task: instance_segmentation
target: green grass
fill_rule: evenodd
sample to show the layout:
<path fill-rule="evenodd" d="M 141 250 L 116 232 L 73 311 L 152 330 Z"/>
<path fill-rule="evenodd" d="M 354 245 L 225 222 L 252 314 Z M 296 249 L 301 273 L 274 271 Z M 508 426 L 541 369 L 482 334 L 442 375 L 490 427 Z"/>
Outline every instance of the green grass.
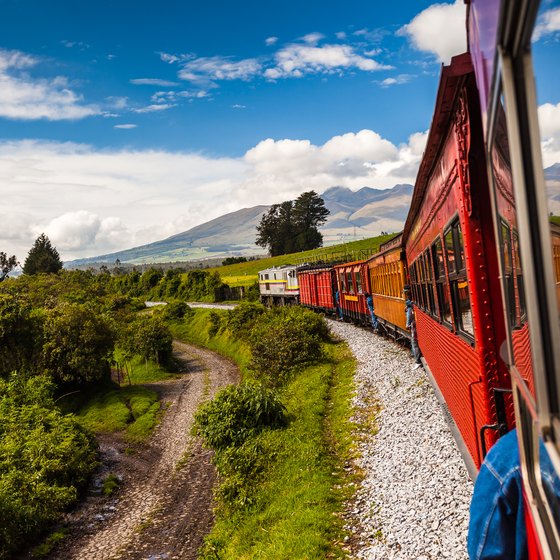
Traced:
<path fill-rule="evenodd" d="M 231 286 L 247 286 L 257 280 L 259 271 L 288 264 L 296 264 L 308 261 L 312 262 L 321 259 L 331 260 L 333 258 L 340 258 L 347 261 L 352 260 L 359 260 L 379 250 L 379 245 L 394 236 L 396 234 L 390 234 L 362 240 L 296 253 L 267 258 L 208 269 L 211 271 L 217 271 L 224 282 Z"/>
<path fill-rule="evenodd" d="M 226 332 L 221 332 L 216 336 L 210 338 L 209 331 L 210 324 L 209 319 L 211 313 L 216 313 L 225 318 L 228 312 L 224 310 L 198 309 L 193 309 L 193 313 L 191 317 L 183 321 L 176 321 L 168 323 L 174 338 L 197 345 L 206 347 L 218 353 L 235 361 L 238 365 L 243 375 L 248 377 L 249 373 L 248 366 L 251 357 L 250 352 L 247 346 L 234 339 Z"/>
<path fill-rule="evenodd" d="M 557 225 L 560 225 L 560 216 L 550 216 L 549 219 L 549 221 Z"/>
<path fill-rule="evenodd" d="M 343 466 L 353 455 L 351 412 L 350 404 L 353 388 L 353 375 L 355 366 L 345 345 L 327 345 L 331 361 L 309 368 L 300 374 L 285 390 L 283 400 L 292 421 L 286 429 L 266 432 L 266 447 L 274 457 L 256 493 L 253 506 L 236 511 L 218 514 L 216 522 L 203 550 L 202 559 L 307 559 L 346 558 L 341 546 L 344 536 L 343 522 L 338 514 L 342 511 L 344 502 L 352 493 L 351 478 L 346 475 Z"/>
<path fill-rule="evenodd" d="M 157 422 L 157 418 L 160 405 L 157 394 L 153 391 L 141 386 L 131 386 L 105 392 L 98 394 L 88 401 L 77 413 L 79 421 L 86 427 L 96 433 L 106 433 L 126 430 L 125 439 L 132 443 L 143 441 L 150 436 Z"/>
<path fill-rule="evenodd" d="M 44 558 L 50 555 L 59 543 L 68 535 L 69 531 L 67 528 L 62 528 L 51 533 L 44 541 L 44 542 L 32 549 L 31 553 L 32 557 L 37 558 Z"/>
<path fill-rule="evenodd" d="M 154 382 L 175 377 L 175 375 L 154 362 L 153 360 L 148 360 L 147 364 L 141 356 L 136 356 L 129 361 L 125 361 L 122 351 L 116 348 L 115 355 L 116 362 L 123 366 L 129 367 L 130 381 L 133 385 Z M 121 380 L 121 385 L 129 385 L 129 376 L 125 374 Z"/>

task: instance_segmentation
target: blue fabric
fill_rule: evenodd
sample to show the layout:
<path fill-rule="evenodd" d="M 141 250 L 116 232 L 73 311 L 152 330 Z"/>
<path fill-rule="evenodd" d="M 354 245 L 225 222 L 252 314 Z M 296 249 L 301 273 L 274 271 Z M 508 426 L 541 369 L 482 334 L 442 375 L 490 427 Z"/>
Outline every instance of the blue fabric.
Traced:
<path fill-rule="evenodd" d="M 366 302 L 368 309 L 370 313 L 373 329 L 378 329 L 378 320 L 374 312 L 373 296 L 369 295 L 366 298 Z"/>
<path fill-rule="evenodd" d="M 340 294 L 338 290 L 335 293 L 335 299 L 337 311 L 338 315 L 340 319 L 343 319 L 343 315 L 342 310 L 339 304 L 340 300 Z"/>
<path fill-rule="evenodd" d="M 482 464 L 475 486 L 471 503 L 468 537 L 468 552 L 470 560 L 524 560 L 528 558 L 526 530 L 525 526 L 520 465 L 516 429 L 503 436 L 491 449 Z"/>

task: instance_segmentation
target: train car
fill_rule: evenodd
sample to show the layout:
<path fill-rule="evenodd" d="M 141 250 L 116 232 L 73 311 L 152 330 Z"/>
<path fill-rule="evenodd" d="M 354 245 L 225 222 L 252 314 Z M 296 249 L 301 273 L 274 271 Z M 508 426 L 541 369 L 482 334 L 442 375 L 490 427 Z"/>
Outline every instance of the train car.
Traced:
<path fill-rule="evenodd" d="M 335 271 L 332 265 L 324 264 L 306 265 L 298 267 L 297 271 L 300 290 L 300 304 L 311 309 L 327 314 L 335 315 L 336 311 L 335 293 L 337 288 Z"/>
<path fill-rule="evenodd" d="M 560 239 L 558 229 L 550 224 L 539 132 L 535 78 L 531 50 L 535 25 L 539 17 L 539 2 L 532 0 L 467 0 L 468 43 L 473 59 L 481 108 L 492 209 L 490 220 L 499 251 L 498 267 L 503 306 L 501 313 L 505 334 L 498 359 L 508 369 L 512 387 L 523 490 L 523 507 L 526 523 L 529 558 L 560 558 L 560 496 L 557 490 L 560 479 L 560 340 L 558 280 Z M 543 2 L 542 10 L 550 8 Z"/>
<path fill-rule="evenodd" d="M 419 169 L 409 213 L 403 233 L 412 291 L 415 303 L 418 343 L 425 360 L 426 369 L 440 392 L 455 422 L 455 433 L 472 477 L 476 475 L 488 448 L 513 425 L 513 409 L 511 402 L 509 377 L 505 366 L 498 363 L 499 344 L 504 338 L 504 332 L 495 239 L 492 225 L 478 94 L 470 53 L 453 57 L 450 65 L 442 68 L 434 114 L 424 155 Z"/>
<path fill-rule="evenodd" d="M 379 251 L 367 260 L 365 264 L 369 280 L 370 290 L 373 297 L 375 312 L 379 323 L 385 332 L 397 340 L 405 338 L 409 338 L 410 334 L 406 327 L 405 302 L 404 288 L 408 281 L 408 275 L 404 250 L 402 244 L 403 235 L 400 233 L 380 246 Z"/>
<path fill-rule="evenodd" d="M 260 299 L 261 303 L 269 306 L 276 305 L 293 305 L 299 303 L 299 297 L 300 293 L 297 272 L 297 267 L 292 265 L 286 265 L 280 267 L 263 270 L 259 272 L 259 281 Z"/>
<path fill-rule="evenodd" d="M 371 325 L 371 319 L 367 306 L 365 293 L 370 291 L 368 271 L 365 260 L 352 262 L 333 266 L 335 272 L 339 297 L 339 304 L 340 310 L 344 319 L 363 325 Z"/>

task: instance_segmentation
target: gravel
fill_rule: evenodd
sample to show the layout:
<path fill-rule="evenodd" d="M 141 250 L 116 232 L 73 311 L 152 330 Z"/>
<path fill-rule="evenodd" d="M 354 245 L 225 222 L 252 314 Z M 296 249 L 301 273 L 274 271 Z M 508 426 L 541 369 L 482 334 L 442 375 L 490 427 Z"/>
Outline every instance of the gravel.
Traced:
<path fill-rule="evenodd" d="M 372 332 L 344 323 L 329 321 L 330 331 L 347 342 L 358 362 L 356 378 L 355 419 L 359 426 L 357 436 L 359 455 L 354 468 L 361 470 L 364 476 L 353 502 L 347 505 L 346 526 L 351 535 L 347 542 L 353 559 L 467 559 L 466 544 L 469 505 L 473 486 L 424 370 L 415 364 L 408 350 Z M 376 431 L 368 420 L 375 408 L 379 408 Z"/>

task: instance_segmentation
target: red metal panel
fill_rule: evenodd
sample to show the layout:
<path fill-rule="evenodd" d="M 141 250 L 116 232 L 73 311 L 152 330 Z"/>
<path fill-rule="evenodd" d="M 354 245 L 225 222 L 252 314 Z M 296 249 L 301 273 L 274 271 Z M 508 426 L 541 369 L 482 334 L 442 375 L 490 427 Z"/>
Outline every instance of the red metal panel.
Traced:
<path fill-rule="evenodd" d="M 419 346 L 441 391 L 471 455 L 478 468 L 481 463 L 481 452 L 478 439 L 478 434 L 481 427 L 489 422 L 485 384 L 480 372 L 479 357 L 470 345 L 431 318 L 420 310 L 416 310 L 417 331 Z"/>

